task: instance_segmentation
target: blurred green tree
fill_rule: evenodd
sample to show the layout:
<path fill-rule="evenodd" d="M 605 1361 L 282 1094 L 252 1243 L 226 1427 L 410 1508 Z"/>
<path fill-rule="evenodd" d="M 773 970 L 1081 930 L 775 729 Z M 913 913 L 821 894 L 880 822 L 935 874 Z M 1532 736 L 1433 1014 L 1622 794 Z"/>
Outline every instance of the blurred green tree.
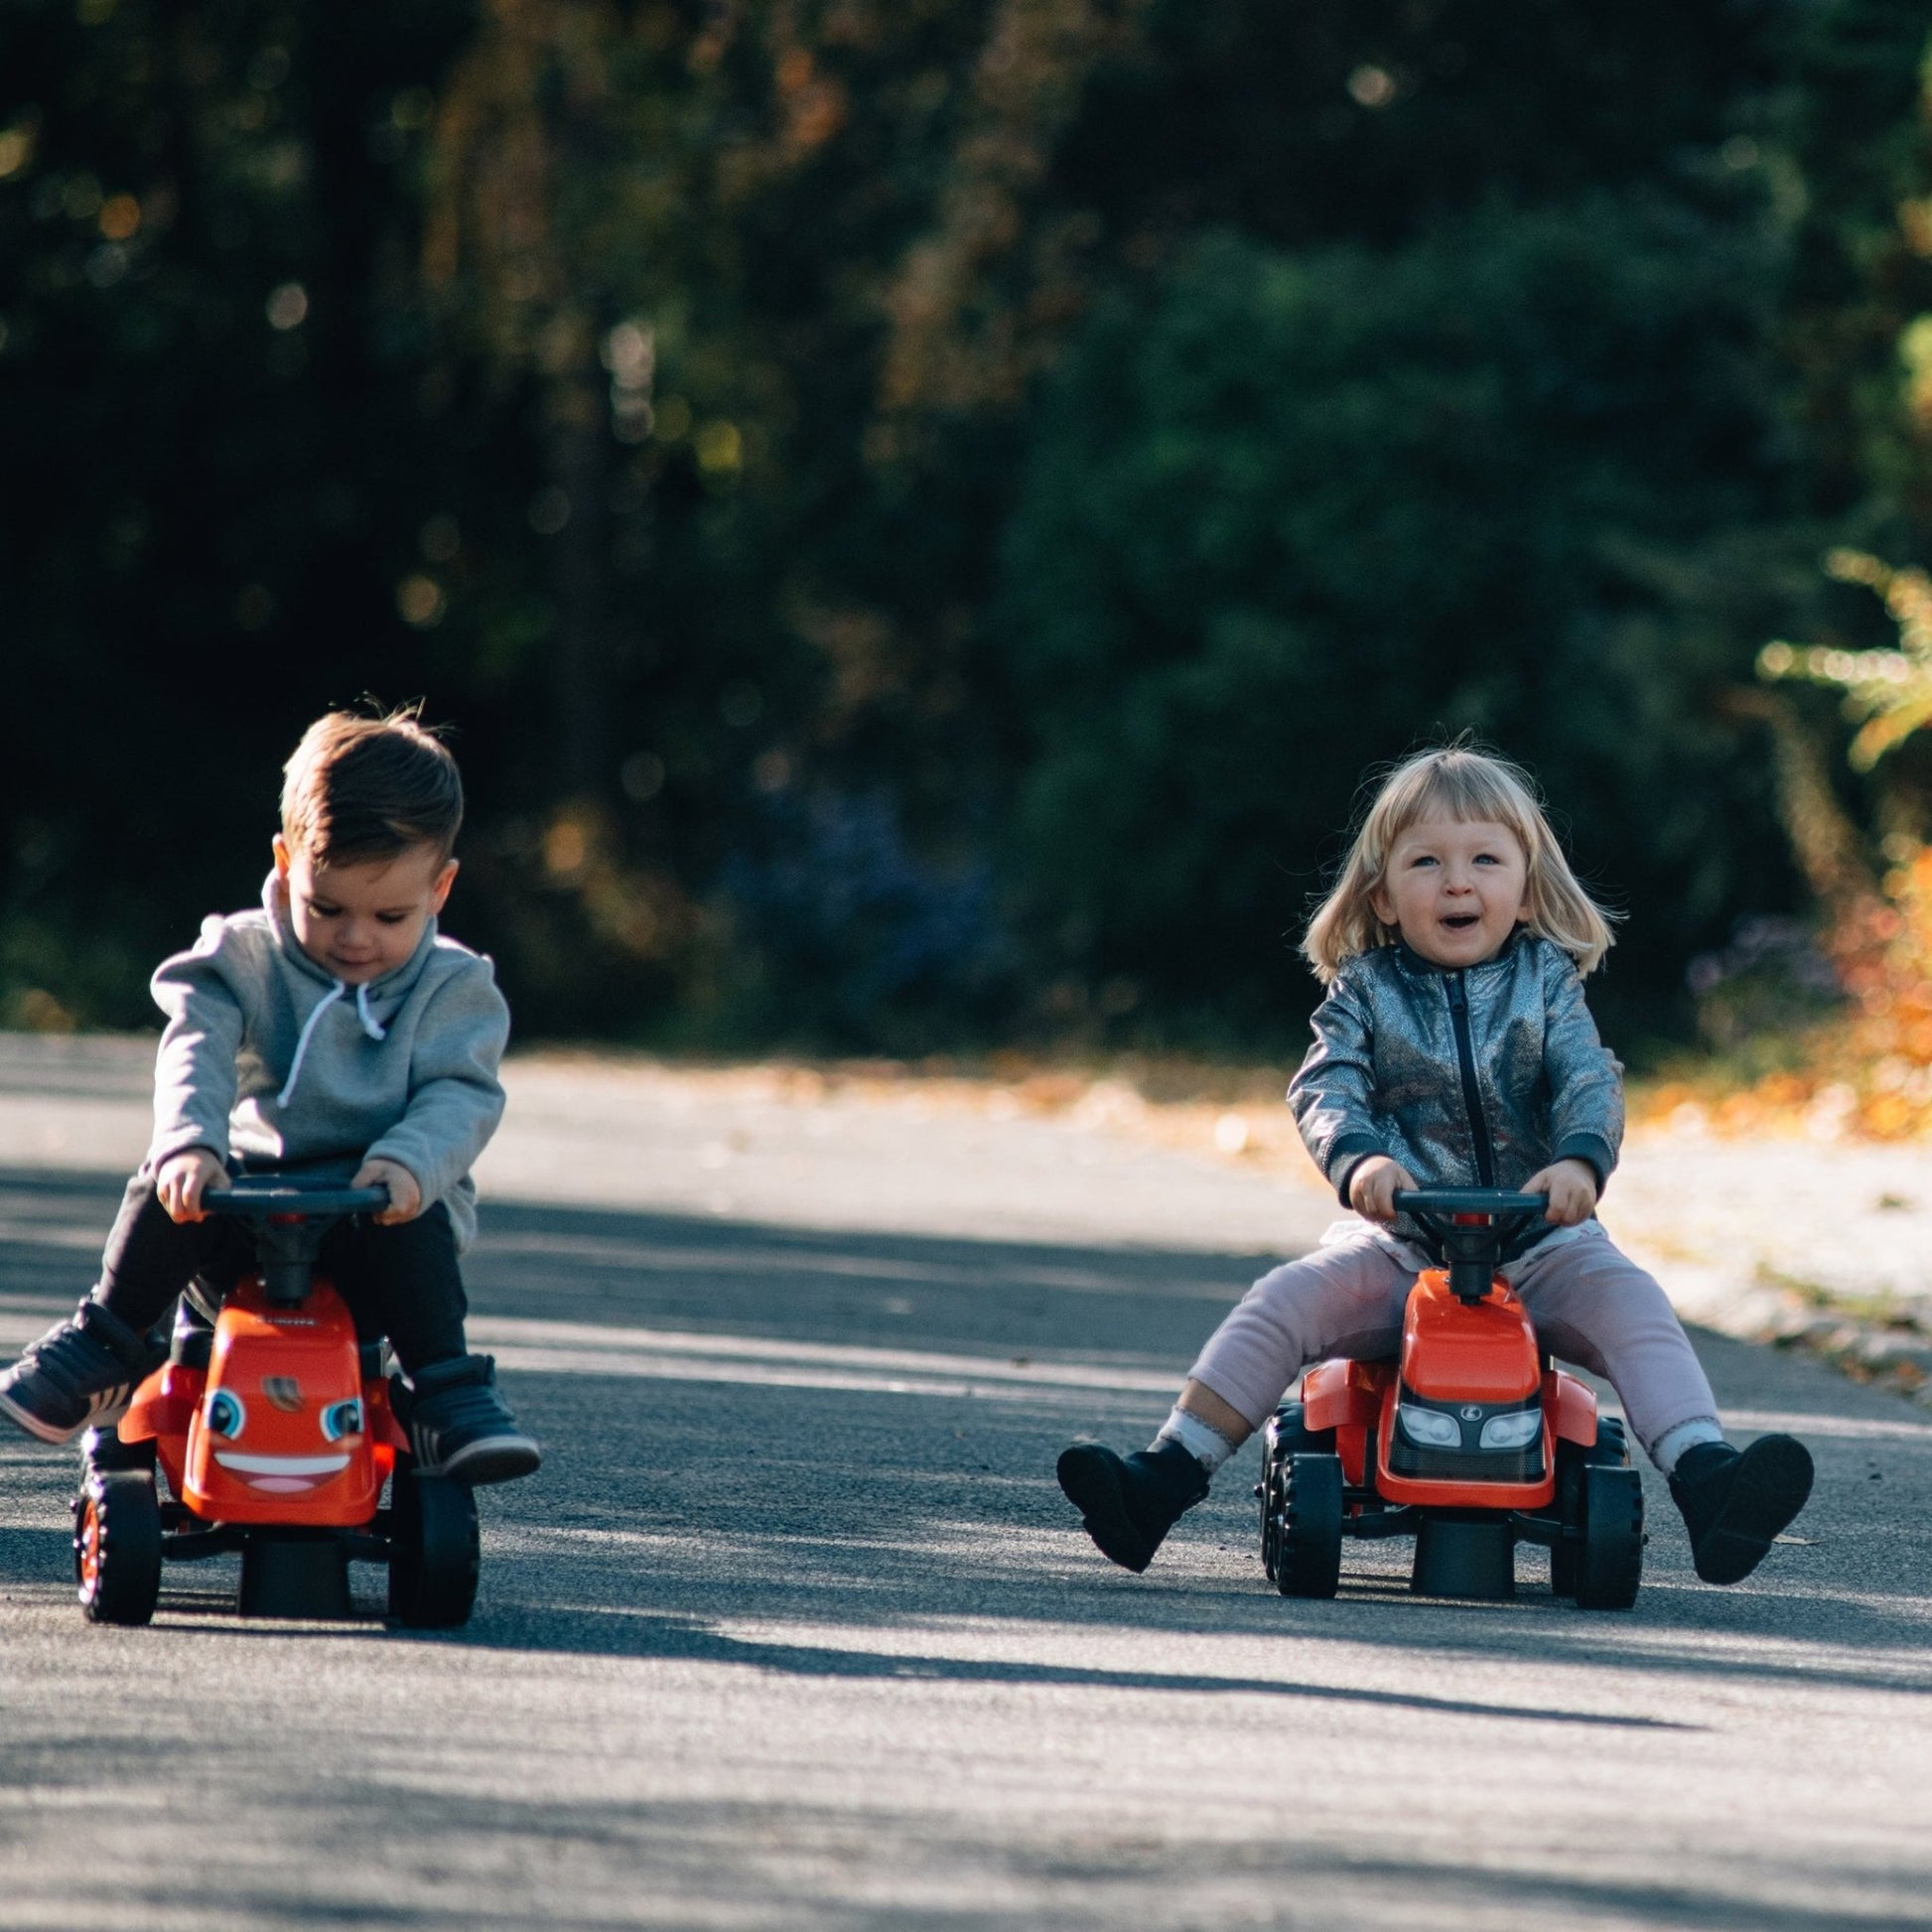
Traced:
<path fill-rule="evenodd" d="M 1545 211 L 1489 207 L 1393 249 L 1280 254 L 1227 234 L 1204 241 L 1150 290 L 1098 312 L 1050 388 L 1008 538 L 997 623 L 1028 731 L 1012 865 L 1035 929 L 1085 982 L 1130 978 L 1162 1012 L 1192 1011 L 1246 1031 L 1305 1009 L 1311 989 L 1289 955 L 1305 901 L 1339 849 L 1340 822 L 1362 770 L 1437 732 L 1475 728 L 1539 769 L 1570 821 L 1581 863 L 1632 908 L 1625 977 L 1655 983 L 1739 876 L 1764 866 L 1761 780 L 1738 768 L 1713 694 L 1750 663 L 1751 632 L 1697 605 L 1715 560 L 1776 515 L 1781 474 L 1764 408 L 1769 238 L 1679 213 L 1604 199 Z"/>

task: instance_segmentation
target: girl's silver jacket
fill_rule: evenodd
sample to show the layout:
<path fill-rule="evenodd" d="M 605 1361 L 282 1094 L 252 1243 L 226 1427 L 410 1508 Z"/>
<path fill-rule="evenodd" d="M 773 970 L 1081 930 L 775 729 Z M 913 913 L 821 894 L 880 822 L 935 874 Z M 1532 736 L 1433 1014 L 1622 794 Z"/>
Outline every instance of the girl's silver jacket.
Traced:
<path fill-rule="evenodd" d="M 1598 1037 L 1575 964 L 1565 951 L 1521 927 L 1495 957 L 1464 970 L 1439 968 L 1400 942 L 1346 960 L 1313 1018 L 1314 1043 L 1289 1088 L 1288 1098 L 1309 1151 L 1346 1204 L 1349 1179 L 1364 1158 L 1385 1154 L 1406 1168 L 1422 1186 L 1518 1186 L 1555 1160 L 1579 1158 L 1594 1168 L 1601 1190 L 1617 1161 L 1624 1123 L 1621 1066 Z"/>

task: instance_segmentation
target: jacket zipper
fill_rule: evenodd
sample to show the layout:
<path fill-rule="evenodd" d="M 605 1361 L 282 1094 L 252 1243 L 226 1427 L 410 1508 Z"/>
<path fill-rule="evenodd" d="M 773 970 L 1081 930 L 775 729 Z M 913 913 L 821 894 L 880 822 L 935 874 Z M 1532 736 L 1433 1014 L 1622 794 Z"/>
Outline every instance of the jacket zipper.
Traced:
<path fill-rule="evenodd" d="M 1479 1095 L 1472 1044 L 1464 976 L 1460 971 L 1446 976 L 1447 992 L 1458 1058 L 1461 1087 L 1473 1142 L 1479 1184 L 1486 1188 L 1495 1185 L 1493 1150 L 1488 1126 Z"/>

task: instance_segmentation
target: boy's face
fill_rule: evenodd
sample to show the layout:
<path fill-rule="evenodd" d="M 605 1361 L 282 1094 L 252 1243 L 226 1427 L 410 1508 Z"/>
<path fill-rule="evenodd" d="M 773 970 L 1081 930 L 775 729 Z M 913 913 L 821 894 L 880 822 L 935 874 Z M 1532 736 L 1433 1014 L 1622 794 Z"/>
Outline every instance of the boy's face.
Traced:
<path fill-rule="evenodd" d="M 1380 884 L 1369 898 L 1376 915 L 1386 925 L 1394 925 L 1417 954 L 1446 969 L 1470 966 L 1492 957 L 1506 941 L 1514 925 L 1526 916 L 1527 856 L 1515 834 L 1505 825 L 1487 821 L 1422 820 L 1396 838 Z"/>
<path fill-rule="evenodd" d="M 442 910 L 458 868 L 433 845 L 412 846 L 392 858 L 336 865 L 319 865 L 305 849 L 291 849 L 279 834 L 274 841 L 275 863 L 285 889 L 294 934 L 307 957 L 334 977 L 353 986 L 374 981 L 403 965 L 413 953 L 430 918 Z"/>

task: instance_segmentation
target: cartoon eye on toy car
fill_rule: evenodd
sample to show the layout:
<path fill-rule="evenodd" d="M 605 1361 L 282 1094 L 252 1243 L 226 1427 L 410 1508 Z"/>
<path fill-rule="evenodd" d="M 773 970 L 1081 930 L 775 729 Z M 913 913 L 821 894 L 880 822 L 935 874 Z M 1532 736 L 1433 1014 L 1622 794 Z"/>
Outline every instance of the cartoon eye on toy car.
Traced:
<path fill-rule="evenodd" d="M 144 1625 L 157 1607 L 164 1564 L 240 1553 L 239 1608 L 243 1615 L 336 1618 L 352 1614 L 347 1566 L 353 1560 L 388 1564 L 388 1614 L 405 1626 L 444 1627 L 464 1623 L 473 1608 L 479 1574 L 479 1521 L 469 1488 L 416 1469 L 391 1409 L 380 1344 L 358 1345 L 351 1315 L 333 1286 L 314 1272 L 322 1237 L 342 1218 L 385 1206 L 384 1189 L 300 1186 L 284 1175 L 251 1175 L 204 1195 L 206 1210 L 243 1219 L 254 1233 L 259 1267 L 210 1311 L 197 1288 L 185 1300 L 169 1361 L 140 1384 L 117 1428 L 90 1430 L 85 1440 L 73 1548 L 80 1604 L 90 1621 Z"/>
<path fill-rule="evenodd" d="M 1412 1587 L 1426 1594 L 1494 1599 L 1514 1594 L 1514 1546 L 1525 1541 L 1550 1548 L 1552 1588 L 1587 1608 L 1629 1608 L 1639 1588 L 1644 1538 L 1642 1481 L 1630 1464 L 1620 1422 L 1597 1416 L 1595 1397 L 1585 1382 L 1550 1366 L 1521 1302 L 1498 1273 L 1542 1214 L 1547 1198 L 1491 1189 L 1435 1189 L 1398 1192 L 1394 1205 L 1422 1229 L 1446 1264 L 1421 1273 L 1408 1301 L 1399 1357 L 1389 1361 L 1326 1360 L 1307 1372 L 1299 1399 L 1284 1403 L 1265 1428 L 1260 1538 L 1265 1572 L 1284 1595 L 1332 1596 L 1338 1587 L 1343 1538 L 1416 1537 Z"/>

